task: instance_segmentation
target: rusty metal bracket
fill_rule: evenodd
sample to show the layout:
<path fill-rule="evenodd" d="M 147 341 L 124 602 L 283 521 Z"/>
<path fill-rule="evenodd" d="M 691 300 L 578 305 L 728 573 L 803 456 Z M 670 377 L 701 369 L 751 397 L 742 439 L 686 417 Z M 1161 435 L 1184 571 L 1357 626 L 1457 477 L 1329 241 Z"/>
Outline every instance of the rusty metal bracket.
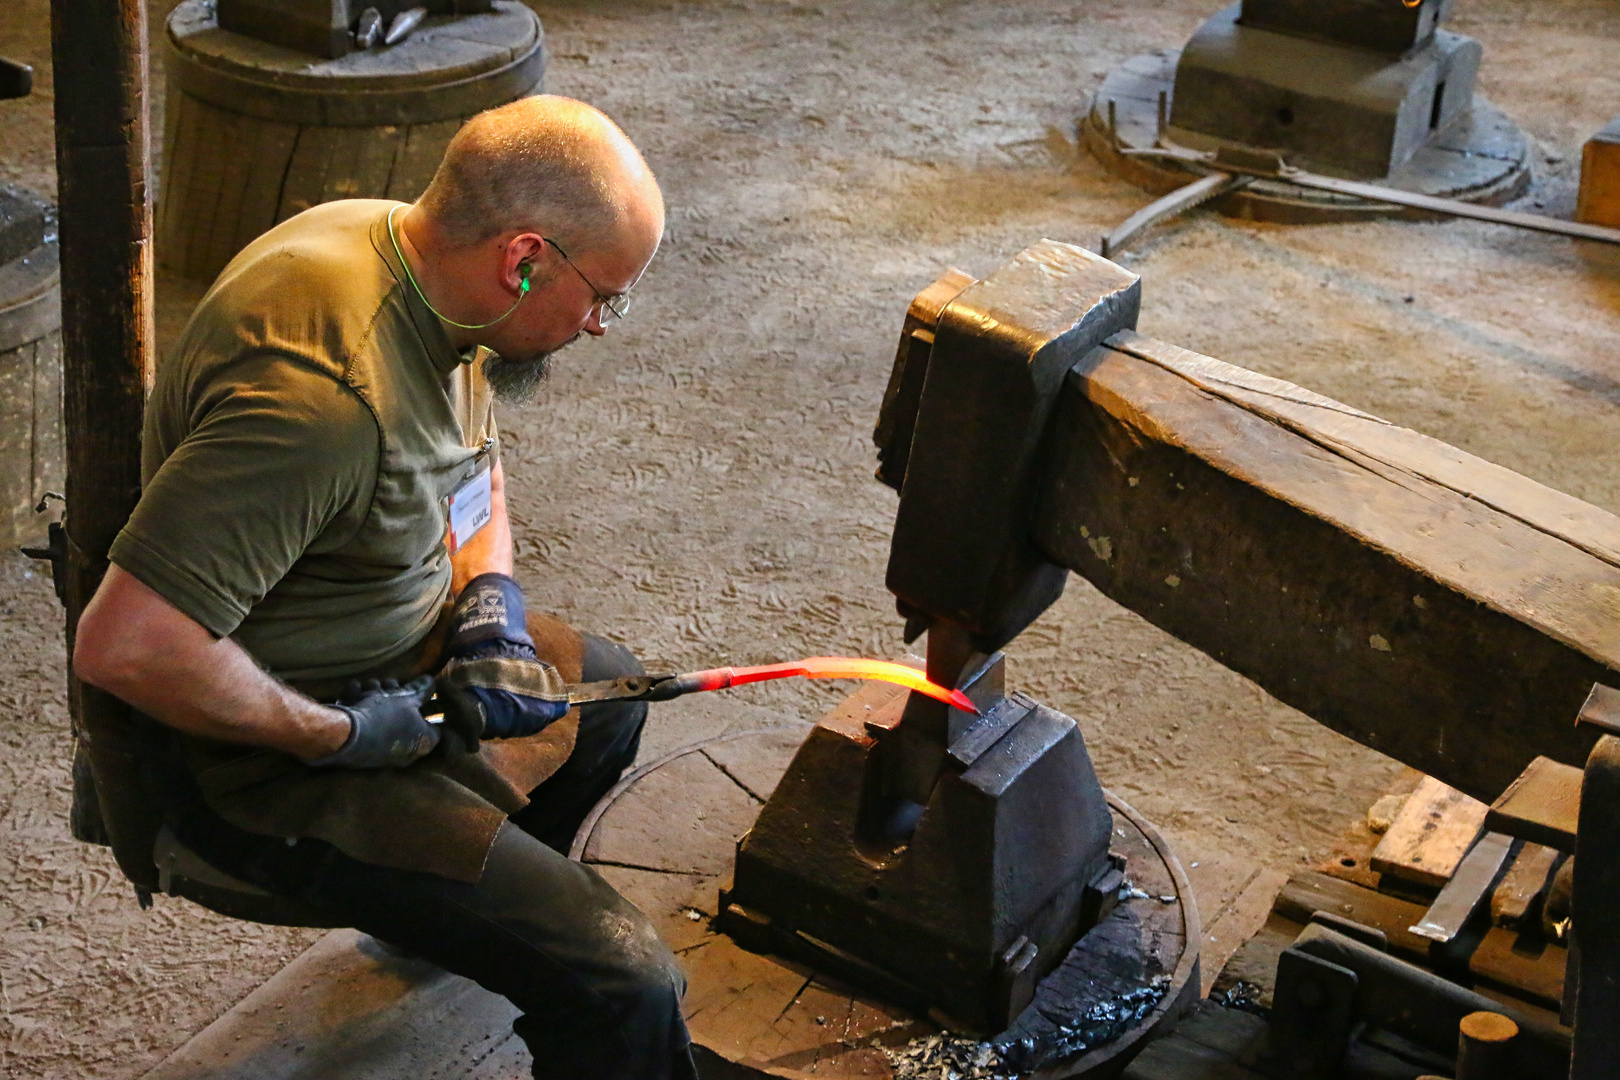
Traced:
<path fill-rule="evenodd" d="M 1101 239 L 1099 252 L 1105 259 L 1116 255 L 1138 235 L 1154 225 L 1189 211 L 1210 200 L 1249 183 L 1249 178 L 1216 171 L 1168 194 L 1133 214 L 1111 232 Z"/>
<path fill-rule="evenodd" d="M 1267 1043 L 1262 1058 L 1263 1068 L 1272 1076 L 1294 1080 L 1335 1080 L 1347 1053 L 1356 1019 L 1356 1000 L 1360 978 L 1354 970 L 1297 948 L 1289 948 L 1280 955 Z"/>
<path fill-rule="evenodd" d="M 1262 1066 L 1279 1080 L 1338 1074 L 1308 1071 L 1317 1063 L 1326 1061 L 1339 1044 L 1342 1016 L 1327 1007 L 1299 1008 L 1301 1004 L 1331 1001 L 1329 987 L 1307 988 L 1307 980 L 1328 981 L 1334 968 L 1352 972 L 1356 977 L 1352 1022 L 1383 1029 L 1444 1060 L 1456 1055 L 1459 1024 L 1470 1014 L 1487 1011 L 1505 1014 L 1521 1031 L 1512 1048 L 1515 1075 L 1530 1077 L 1561 1077 L 1569 1071 L 1570 1044 L 1568 1031 L 1533 1014 L 1458 985 L 1434 973 L 1315 922 L 1306 928 L 1284 954 L 1306 955 L 1319 963 L 1292 969 L 1280 961 L 1269 1059 Z M 1283 1032 L 1274 1030 L 1281 1009 Z M 1290 1066 L 1289 1053 L 1298 1064 Z"/>
<path fill-rule="evenodd" d="M 67 605 L 67 578 L 70 541 L 63 523 L 59 521 L 47 524 L 47 538 L 45 546 L 25 546 L 17 549 L 25 556 L 31 559 L 48 562 L 54 591 L 59 603 Z"/>

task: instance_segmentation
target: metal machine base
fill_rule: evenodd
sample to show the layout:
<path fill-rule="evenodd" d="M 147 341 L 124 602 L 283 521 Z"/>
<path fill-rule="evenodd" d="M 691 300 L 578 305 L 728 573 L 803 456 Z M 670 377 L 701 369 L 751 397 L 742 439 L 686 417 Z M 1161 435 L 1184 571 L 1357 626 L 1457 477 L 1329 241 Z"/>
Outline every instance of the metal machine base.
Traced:
<path fill-rule="evenodd" d="M 1276 151 L 1298 167 L 1351 179 L 1378 180 L 1402 166 L 1422 147 L 1443 138 L 1469 109 L 1483 50 L 1477 41 L 1435 28 L 1440 0 L 1421 0 L 1405 9 L 1385 0 L 1339 0 L 1340 12 L 1315 0 L 1242 0 L 1209 18 L 1182 49 L 1168 121 L 1179 140 L 1198 135 L 1220 143 Z M 1379 30 L 1377 16 L 1403 16 Z"/>
<path fill-rule="evenodd" d="M 1199 174 L 1165 159 L 1130 156 L 1129 151 L 1176 144 L 1184 137 L 1190 149 L 1209 149 L 1214 144 L 1169 128 L 1180 50 L 1168 50 L 1136 56 L 1110 71 L 1080 125 L 1080 135 L 1090 152 L 1110 171 L 1155 194 L 1169 193 L 1197 179 Z M 1490 205 L 1502 205 L 1527 191 L 1531 180 L 1529 141 L 1513 121 L 1477 94 L 1470 114 L 1457 120 L 1443 136 L 1426 145 L 1379 183 L 1402 190 Z M 1261 179 L 1211 200 L 1209 206 L 1231 217 L 1285 223 L 1314 223 L 1425 216 L 1420 212 L 1330 193 L 1306 191 L 1282 182 Z"/>

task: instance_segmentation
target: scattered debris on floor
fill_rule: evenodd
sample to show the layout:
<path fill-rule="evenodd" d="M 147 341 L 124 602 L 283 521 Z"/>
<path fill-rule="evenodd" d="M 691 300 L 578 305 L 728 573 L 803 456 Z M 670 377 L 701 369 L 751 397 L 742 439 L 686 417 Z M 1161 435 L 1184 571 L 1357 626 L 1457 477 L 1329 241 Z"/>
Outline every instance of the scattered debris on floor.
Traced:
<path fill-rule="evenodd" d="M 1262 987 L 1250 982 L 1239 980 L 1223 990 L 1218 988 L 1210 992 L 1210 1000 L 1220 1005 L 1257 1015 L 1265 1015 L 1267 1010 L 1260 1004 L 1264 991 Z"/>
<path fill-rule="evenodd" d="M 1112 1041 L 1139 1024 L 1162 999 L 1171 982 L 1170 975 L 1157 975 L 1147 984 L 1090 1004 L 1077 1015 L 1059 1016 L 1046 1013 L 1044 1018 L 1050 1022 L 1005 1043 L 997 1042 L 997 1048 L 1003 1060 L 1017 1072 L 1033 1072 Z"/>
<path fill-rule="evenodd" d="M 1018 1074 L 1005 1067 L 994 1044 L 946 1034 L 937 1034 L 912 1040 L 904 1048 L 884 1051 L 894 1071 L 894 1080 L 1006 1080 Z"/>
<path fill-rule="evenodd" d="M 1027 1034 L 1010 1042 L 980 1041 L 944 1033 L 913 1039 L 902 1048 L 884 1051 L 897 1080 L 1011 1080 L 1109 1042 L 1141 1021 L 1160 1001 L 1171 982 L 1169 975 L 1155 977 L 1150 984 L 1090 1005 L 1078 1016 L 1050 1018 L 1055 1021 L 1039 1038 Z"/>
<path fill-rule="evenodd" d="M 1391 794 L 1380 797 L 1367 812 L 1366 825 L 1369 831 L 1377 835 L 1382 835 L 1388 832 L 1403 808 L 1409 796 L 1405 794 Z"/>

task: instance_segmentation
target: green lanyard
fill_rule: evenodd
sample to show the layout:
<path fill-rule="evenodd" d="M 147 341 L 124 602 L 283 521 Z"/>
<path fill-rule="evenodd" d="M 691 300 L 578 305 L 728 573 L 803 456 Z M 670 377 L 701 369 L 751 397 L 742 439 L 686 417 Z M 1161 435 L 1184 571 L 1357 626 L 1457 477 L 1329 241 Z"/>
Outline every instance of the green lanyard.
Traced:
<path fill-rule="evenodd" d="M 449 318 L 436 310 L 428 299 L 416 280 L 402 251 L 392 225 L 393 216 L 399 205 L 390 209 L 387 219 L 387 229 L 397 255 L 411 285 L 428 310 L 442 321 L 454 327 L 472 330 L 485 329 L 502 321 L 512 314 L 530 291 L 529 276 L 529 265 L 525 263 L 520 264 L 521 286 L 520 295 L 511 307 L 502 315 L 491 321 L 481 324 L 465 324 Z"/>

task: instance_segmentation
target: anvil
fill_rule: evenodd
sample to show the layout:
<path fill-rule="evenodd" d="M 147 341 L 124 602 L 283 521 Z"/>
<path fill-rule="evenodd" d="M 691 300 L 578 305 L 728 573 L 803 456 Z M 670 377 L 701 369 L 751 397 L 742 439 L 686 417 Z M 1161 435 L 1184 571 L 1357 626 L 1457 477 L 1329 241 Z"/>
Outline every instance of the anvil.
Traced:
<path fill-rule="evenodd" d="M 880 479 L 905 475 L 888 576 L 913 633 L 928 629 L 926 676 L 935 683 L 963 690 L 980 709 L 977 717 L 912 692 L 901 714 L 849 725 L 824 722 L 814 729 L 738 850 L 733 884 L 723 893 L 721 924 L 746 945 L 792 953 L 906 1000 L 940 1009 L 959 1025 L 992 1033 L 1004 1029 L 1029 1001 L 1038 980 L 1061 961 L 1077 938 L 1112 908 L 1122 878 L 1109 853 L 1113 821 L 1075 720 L 1006 689 L 1001 647 L 1061 592 L 1064 571 L 1046 564 L 1028 543 L 1024 529 L 1037 495 L 1035 462 L 1064 374 L 1108 336 L 1134 326 L 1140 298 L 1138 277 L 1079 248 L 1047 243 L 1026 252 L 985 282 L 950 276 L 914 303 L 879 429 L 879 443 L 909 450 L 909 466 L 885 449 Z M 987 620 L 955 603 L 918 602 L 909 583 L 916 577 L 951 580 L 989 605 Z M 933 351 L 926 379 L 920 378 L 922 350 Z M 960 539 L 970 538 L 968 549 L 949 557 Z"/>

